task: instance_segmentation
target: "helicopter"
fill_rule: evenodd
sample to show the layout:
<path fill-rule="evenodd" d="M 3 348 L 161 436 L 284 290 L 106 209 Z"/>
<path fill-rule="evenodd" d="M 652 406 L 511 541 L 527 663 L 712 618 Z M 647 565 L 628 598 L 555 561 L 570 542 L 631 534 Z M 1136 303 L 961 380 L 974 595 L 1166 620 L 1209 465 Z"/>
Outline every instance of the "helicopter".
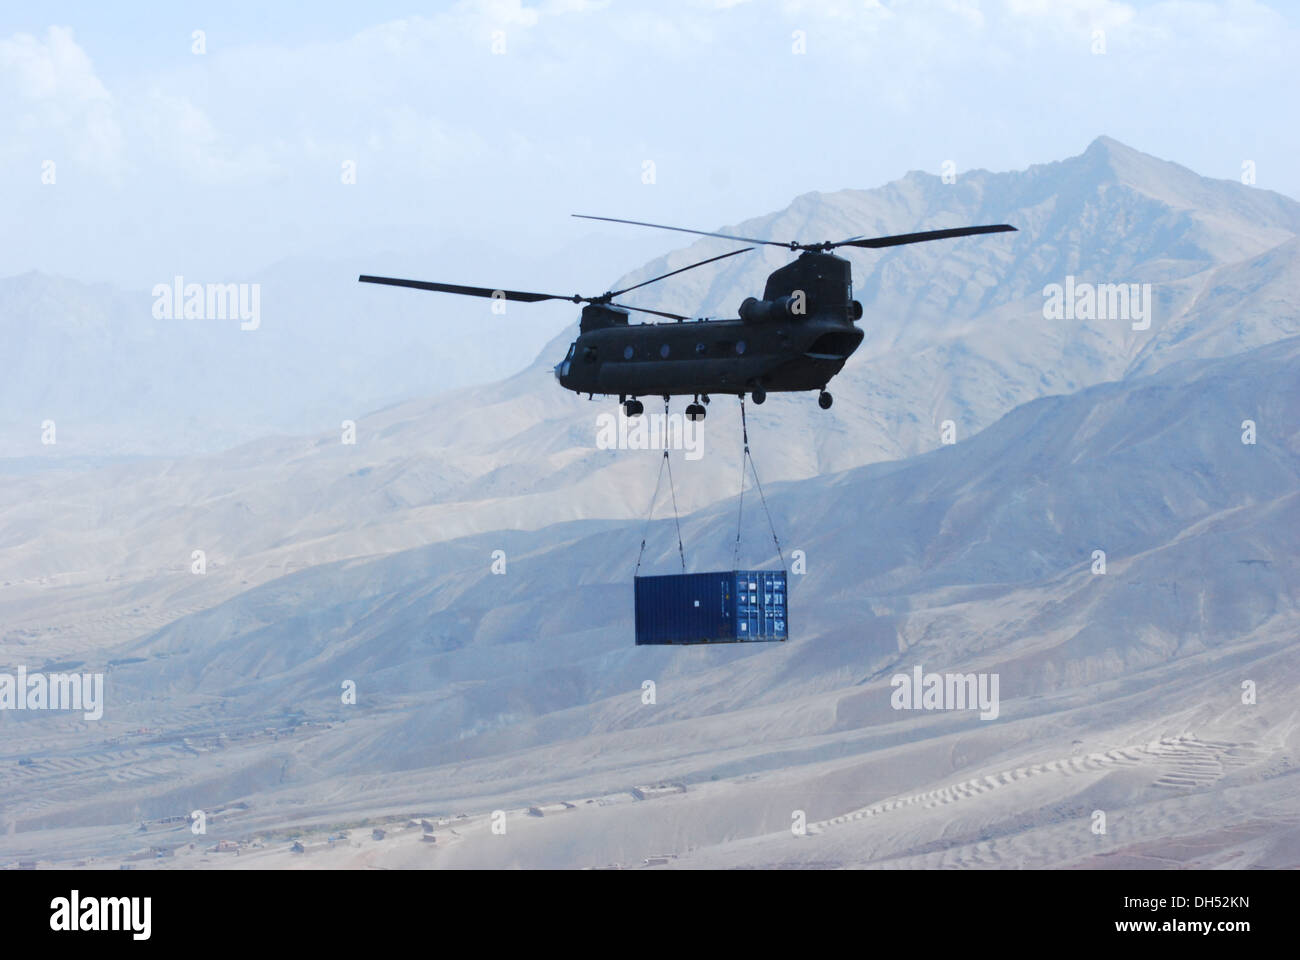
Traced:
<path fill-rule="evenodd" d="M 565 300 L 583 304 L 578 336 L 553 372 L 561 386 L 576 393 L 618 395 L 628 418 L 643 414 L 642 396 L 693 396 L 684 414 L 693 421 L 704 419 L 711 394 L 732 393 L 762 405 L 769 392 L 818 391 L 819 407 L 829 410 L 834 399 L 825 388 L 863 341 L 862 305 L 853 299 L 851 262 L 830 252 L 839 247 L 877 248 L 1017 230 L 1008 224 L 963 227 L 871 238 L 862 237 L 815 243 L 773 241 L 630 220 L 575 214 L 579 218 L 649 227 L 743 242 L 748 246 L 706 259 L 628 287 L 591 297 L 536 293 L 364 275 L 358 281 L 518 302 Z M 680 314 L 617 303 L 614 298 L 675 275 L 752 250 L 759 245 L 783 247 L 800 255 L 768 276 L 762 298 L 746 297 L 734 319 L 692 319 Z M 629 323 L 629 312 L 651 314 L 672 322 Z"/>

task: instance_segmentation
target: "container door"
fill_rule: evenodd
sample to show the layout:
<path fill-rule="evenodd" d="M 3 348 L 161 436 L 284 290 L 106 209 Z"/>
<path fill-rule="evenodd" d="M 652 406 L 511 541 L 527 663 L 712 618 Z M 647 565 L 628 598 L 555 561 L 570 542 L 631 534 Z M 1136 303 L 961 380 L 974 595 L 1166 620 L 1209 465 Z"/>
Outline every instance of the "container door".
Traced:
<path fill-rule="evenodd" d="M 772 636 L 783 639 L 787 636 L 786 575 L 783 571 L 773 575 L 772 586 Z"/>
<path fill-rule="evenodd" d="M 738 572 L 737 577 L 737 604 L 736 639 L 741 641 L 763 638 L 763 627 L 759 575 L 754 573 Z"/>

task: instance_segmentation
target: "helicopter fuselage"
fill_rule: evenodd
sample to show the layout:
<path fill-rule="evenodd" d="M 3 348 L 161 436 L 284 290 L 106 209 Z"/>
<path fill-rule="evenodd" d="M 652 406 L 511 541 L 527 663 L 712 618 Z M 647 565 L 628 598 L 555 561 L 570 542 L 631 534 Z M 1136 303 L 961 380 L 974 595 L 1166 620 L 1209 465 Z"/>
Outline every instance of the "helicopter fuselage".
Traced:
<path fill-rule="evenodd" d="M 741 305 L 739 318 L 629 324 L 627 313 L 614 305 L 597 303 L 584 307 L 579 338 L 571 344 L 568 354 L 554 369 L 560 385 L 575 392 L 633 397 L 820 390 L 839 372 L 865 336 L 855 322 L 861 315 L 861 306 L 852 299 L 850 262 L 828 253 L 808 252 L 770 275 L 761 301 L 751 298 Z"/>
<path fill-rule="evenodd" d="M 812 317 L 761 326 L 738 319 L 628 325 L 595 330 L 581 335 L 570 347 L 569 356 L 554 368 L 557 378 L 563 387 L 581 393 L 641 396 L 742 393 L 759 387 L 770 392 L 821 390 L 841 369 L 863 339 L 863 331 L 847 321 L 821 316 Z"/>

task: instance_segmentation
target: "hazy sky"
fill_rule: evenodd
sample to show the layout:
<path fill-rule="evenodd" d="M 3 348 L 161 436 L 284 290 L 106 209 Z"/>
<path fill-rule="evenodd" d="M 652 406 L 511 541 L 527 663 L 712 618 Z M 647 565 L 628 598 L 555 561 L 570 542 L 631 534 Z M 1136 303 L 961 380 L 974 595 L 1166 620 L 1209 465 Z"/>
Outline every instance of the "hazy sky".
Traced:
<path fill-rule="evenodd" d="M 1212 177 L 1239 178 L 1244 160 L 1254 160 L 1258 184 L 1300 198 L 1297 5 L 1248 2 L 1117 3 L 1106 0 L 945 0 L 821 2 L 522 2 L 274 4 L 224 0 L 214 4 L 80 3 L 7 4 L 0 26 L 0 245 L 0 276 L 34 269 L 144 288 L 180 272 L 195 279 L 236 280 L 284 258 L 350 259 L 397 249 L 435 265 L 448 244 L 482 244 L 492 260 L 466 282 L 509 283 L 538 250 L 553 254 L 605 230 L 567 218 L 573 210 L 711 228 L 783 207 L 804 191 L 877 186 L 914 169 L 1011 169 L 1077 154 L 1101 132 Z M 687 239 L 669 234 L 633 237 L 608 227 L 620 241 L 598 251 L 594 286 Z M 355 185 L 341 182 L 348 162 L 355 163 Z M 592 265 L 577 264 L 566 292 Z M 205 53 L 194 52 L 196 30 L 204 30 Z"/>

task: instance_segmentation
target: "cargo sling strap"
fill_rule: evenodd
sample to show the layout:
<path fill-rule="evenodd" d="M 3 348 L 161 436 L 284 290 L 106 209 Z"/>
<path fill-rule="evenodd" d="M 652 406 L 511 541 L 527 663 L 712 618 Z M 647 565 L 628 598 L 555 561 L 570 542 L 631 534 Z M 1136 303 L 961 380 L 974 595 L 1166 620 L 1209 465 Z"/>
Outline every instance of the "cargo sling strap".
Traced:
<path fill-rule="evenodd" d="M 781 563 L 782 570 L 786 569 L 783 553 L 775 529 L 760 483 L 749 445 L 744 397 L 740 397 L 740 405 L 742 424 L 742 436 L 744 445 L 742 454 L 737 532 L 733 558 L 734 569 L 739 569 L 739 555 L 741 539 L 745 485 L 745 466 L 747 461 L 753 474 L 755 485 L 767 518 L 773 541 Z"/>
<path fill-rule="evenodd" d="M 650 505 L 643 533 L 634 576 L 638 575 L 643 558 L 646 545 L 646 539 L 665 470 L 667 470 L 673 507 L 679 550 L 683 574 L 686 570 L 677 505 L 675 497 L 675 488 L 672 478 L 667 441 L 665 436 L 665 447 L 655 488 Z M 665 426 L 668 421 L 668 403 L 665 399 Z"/>

